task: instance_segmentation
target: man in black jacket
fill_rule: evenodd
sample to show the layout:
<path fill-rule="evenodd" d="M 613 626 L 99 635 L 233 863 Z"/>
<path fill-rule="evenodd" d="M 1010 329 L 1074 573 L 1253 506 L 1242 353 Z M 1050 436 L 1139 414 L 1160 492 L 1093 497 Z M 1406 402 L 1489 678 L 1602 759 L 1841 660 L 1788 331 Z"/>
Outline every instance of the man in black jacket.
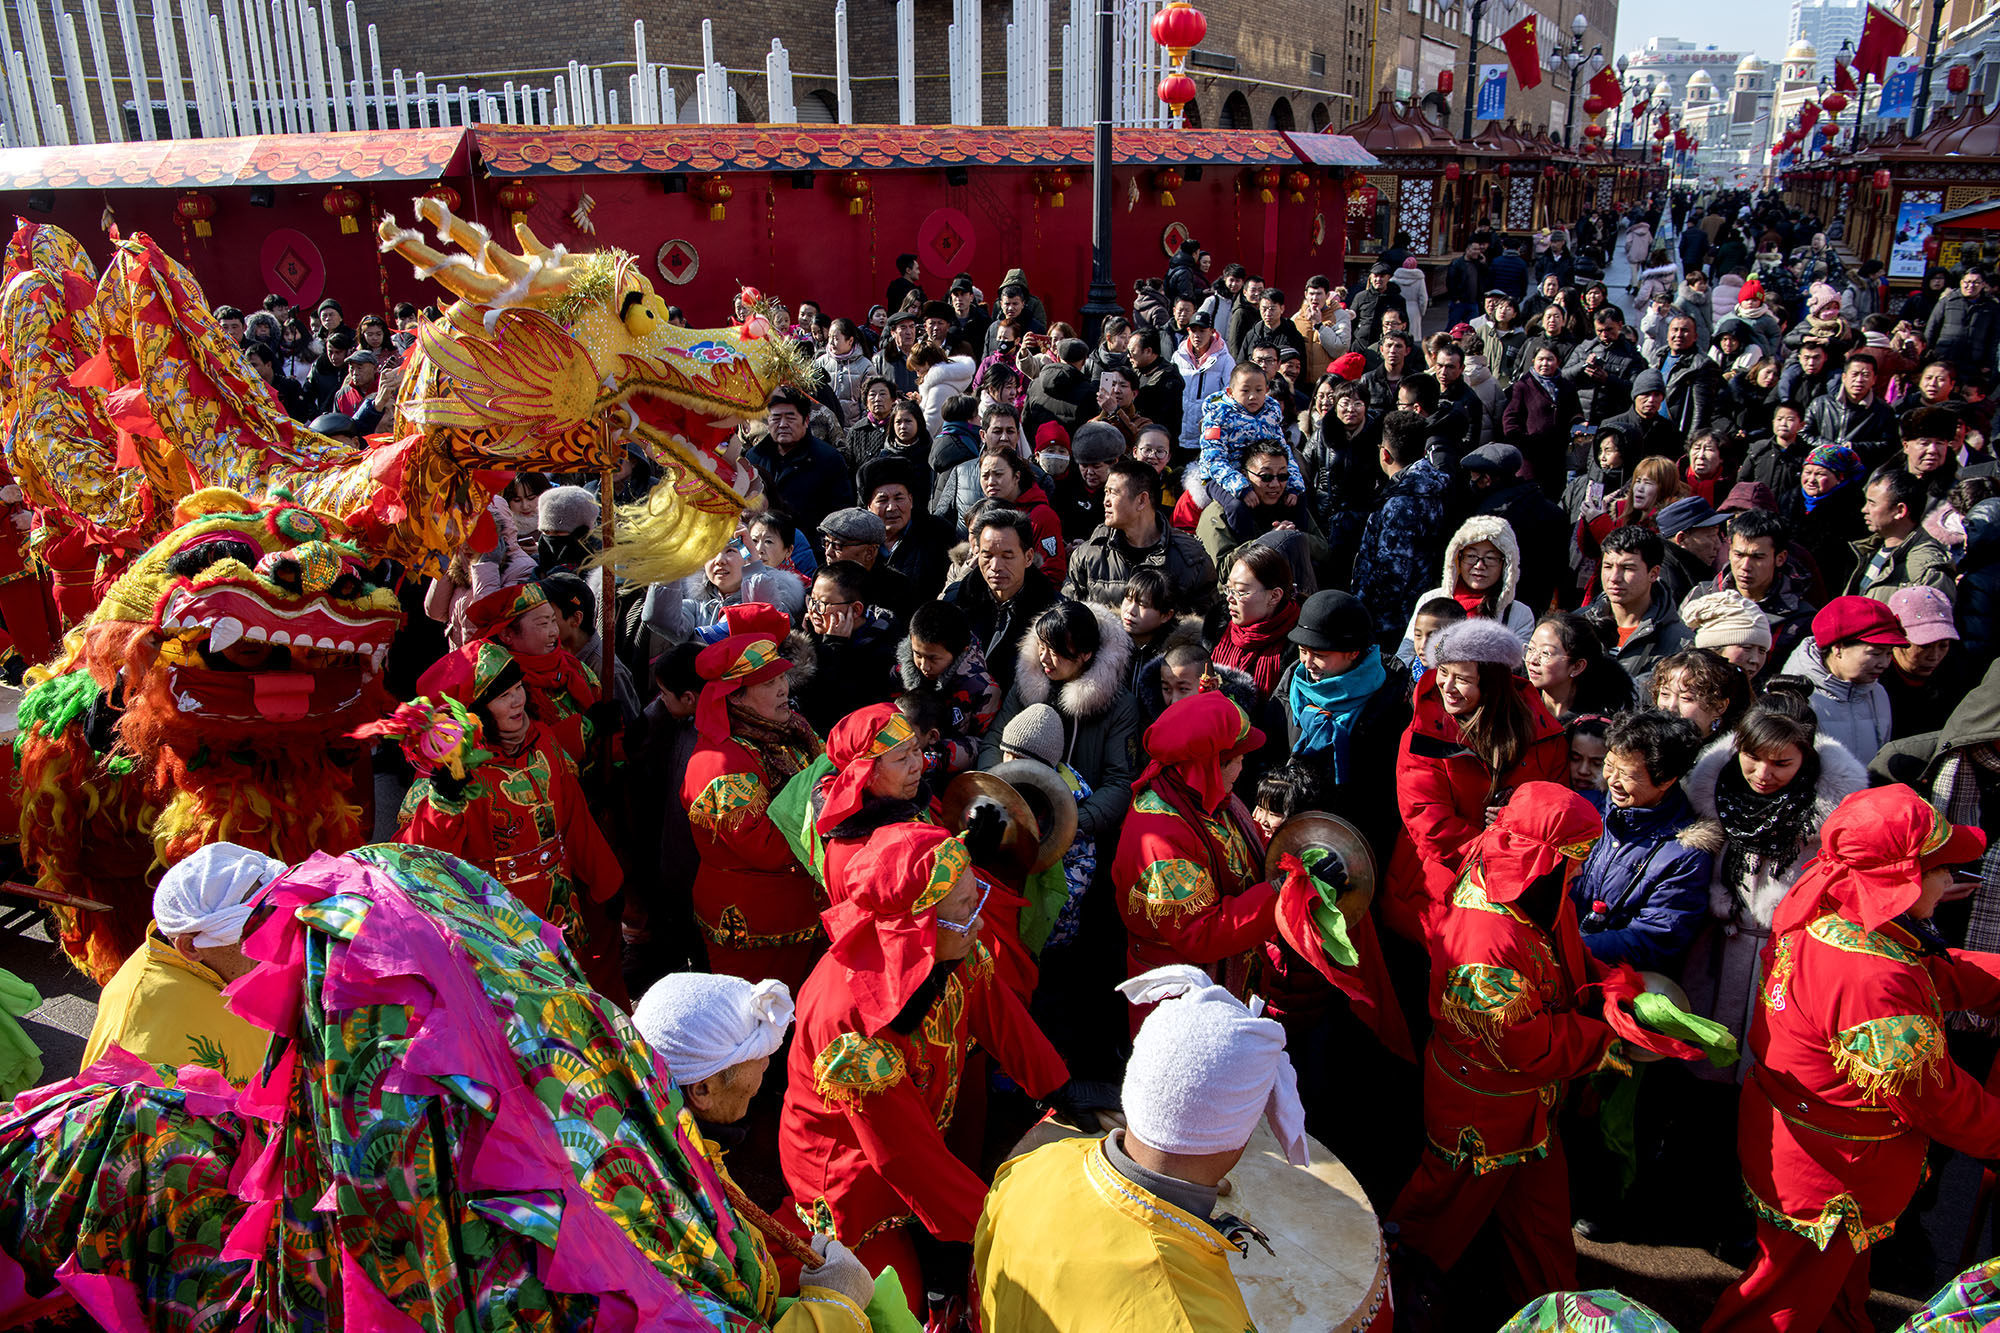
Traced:
<path fill-rule="evenodd" d="M 1358 382 L 1367 400 L 1370 413 L 1378 418 L 1396 409 L 1398 389 L 1408 370 L 1408 362 L 1413 350 L 1410 338 L 1402 332 L 1389 332 L 1380 341 L 1381 364 L 1363 375 Z"/>
<path fill-rule="evenodd" d="M 1983 268 L 1970 264 L 1961 275 L 1958 290 L 1940 298 L 1925 325 L 1925 342 L 1933 353 L 1951 362 L 1963 376 L 1968 372 L 1989 372 L 1994 366 L 1996 340 L 2000 340 L 2000 305 L 1988 291 Z"/>
<path fill-rule="evenodd" d="M 1115 606 L 1122 602 L 1126 581 L 1140 568 L 1157 568 L 1173 590 L 1179 605 L 1200 615 L 1216 602 L 1216 568 L 1204 547 L 1194 537 L 1171 526 L 1159 509 L 1159 476 L 1148 465 L 1129 458 L 1112 463 L 1104 489 L 1104 522 L 1070 552 L 1064 594 L 1076 600 Z"/>
<path fill-rule="evenodd" d="M 1794 523 L 1804 511 L 1800 486 L 1801 471 L 1813 446 L 1803 436 L 1805 409 L 1788 399 L 1773 407 L 1771 422 L 1772 434 L 1753 445 L 1739 471 L 1737 482 L 1762 483 L 1777 499 L 1784 517 Z"/>
<path fill-rule="evenodd" d="M 1268 346 L 1280 351 L 1287 348 L 1303 353 L 1303 342 L 1295 325 L 1285 317 L 1287 295 L 1280 289 L 1267 287 L 1261 294 L 1258 304 L 1259 321 L 1250 326 L 1243 339 L 1243 351 L 1239 361 L 1252 359 L 1251 354 L 1259 347 Z"/>
<path fill-rule="evenodd" d="M 1837 389 L 1840 377 L 1840 368 L 1832 363 L 1826 344 L 1818 339 L 1808 339 L 1789 357 L 1781 368 L 1779 379 L 1768 395 L 1767 402 L 1791 401 L 1807 408 L 1820 397 Z"/>
<path fill-rule="evenodd" d="M 1170 441 L 1180 437 L 1185 386 L 1184 379 L 1169 357 L 1160 351 L 1161 332 L 1151 330 L 1138 330 L 1129 341 L 1128 349 L 1133 369 L 1139 373 L 1140 381 L 1133 406 L 1140 417 L 1166 427 Z"/>
<path fill-rule="evenodd" d="M 1600 425 L 1617 428 L 1623 433 L 1626 443 L 1625 455 L 1629 466 L 1648 456 L 1677 459 L 1685 446 L 1684 436 L 1660 413 L 1666 394 L 1665 380 L 1658 370 L 1647 369 L 1639 372 L 1631 382 L 1631 406 L 1628 411 L 1604 421 Z"/>
<path fill-rule="evenodd" d="M 943 599 L 958 606 L 965 613 L 988 661 L 989 669 L 1003 691 L 1012 686 L 1018 661 L 1018 647 L 1038 616 L 1058 599 L 1058 590 L 1040 567 L 1040 555 L 1029 518 L 1015 509 L 987 508 L 970 527 L 974 569 L 944 591 Z"/>
<path fill-rule="evenodd" d="M 1723 385 L 1719 366 L 1699 349 L 1696 322 L 1687 314 L 1675 314 L 1669 321 L 1665 345 L 1653 363 L 1665 380 L 1666 397 L 1662 413 L 1687 439 L 1709 428 L 1714 420 L 1716 404 L 1723 394 Z"/>
<path fill-rule="evenodd" d="M 1470 320 L 1480 313 L 1482 296 L 1489 286 L 1485 261 L 1485 251 L 1490 238 L 1486 233 L 1478 233 L 1470 239 L 1460 257 L 1454 260 L 1448 268 L 1446 276 L 1446 293 L 1448 302 L 1447 321 L 1453 325 Z"/>
<path fill-rule="evenodd" d="M 1900 447 L 1899 423 L 1893 410 L 1875 394 L 1876 363 L 1866 352 L 1850 352 L 1842 368 L 1840 389 L 1818 398 L 1808 410 L 1804 428 L 1805 437 L 1812 447 L 1841 443 L 1850 446 L 1871 469 L 1882 462 Z"/>
<path fill-rule="evenodd" d="M 1537 613 L 1550 606 L 1560 581 L 1569 574 L 1568 553 L 1571 525 L 1563 508 L 1546 496 L 1537 482 L 1517 479 L 1523 458 L 1518 448 L 1496 441 L 1469 452 L 1459 463 L 1474 501 L 1473 514 L 1501 517 L 1514 531 L 1521 555 L 1514 600 Z"/>
<path fill-rule="evenodd" d="M 1059 360 L 1044 368 L 1027 390 L 1023 433 L 1032 439 L 1043 423 L 1054 421 L 1072 436 L 1078 426 L 1090 416 L 1097 386 L 1085 375 L 1083 367 L 1090 354 L 1089 345 L 1080 339 L 1066 339 L 1056 349 Z"/>
<path fill-rule="evenodd" d="M 768 436 L 748 450 L 747 461 L 763 475 L 765 493 L 809 530 L 816 530 L 827 513 L 853 504 L 853 481 L 846 463 L 833 446 L 810 433 L 811 400 L 789 384 L 772 392 L 767 409 Z"/>
<path fill-rule="evenodd" d="M 863 464 L 859 471 L 858 487 L 860 504 L 884 523 L 883 563 L 911 581 L 920 598 L 929 599 L 940 595 L 950 568 L 949 549 L 957 538 L 943 521 L 925 511 L 919 498 L 915 464 L 897 456 L 879 455 Z"/>
<path fill-rule="evenodd" d="M 1191 237 L 1182 242 L 1176 253 L 1170 260 L 1164 279 L 1165 291 L 1169 301 L 1185 298 L 1198 304 L 1206 293 L 1207 286 L 1199 270 L 1198 259 L 1201 246 Z"/>
<path fill-rule="evenodd" d="M 1360 347 L 1373 346 L 1382 334 L 1382 311 L 1392 308 L 1408 319 L 1407 304 L 1392 280 L 1393 265 L 1379 259 L 1370 268 L 1365 288 L 1349 301 L 1353 324 L 1352 335 L 1353 345 Z"/>
<path fill-rule="evenodd" d="M 1576 346 L 1563 370 L 1563 376 L 1577 391 L 1588 420 L 1595 425 L 1626 411 L 1631 403 L 1633 380 L 1646 366 L 1639 352 L 1625 336 L 1626 326 L 1622 312 L 1616 306 L 1604 305 L 1595 313 L 1595 337 Z"/>
<path fill-rule="evenodd" d="M 948 295 L 953 310 L 956 329 L 973 347 L 983 347 L 986 331 L 992 320 L 990 314 L 978 303 L 976 287 L 969 275 L 961 274 L 952 280 Z"/>

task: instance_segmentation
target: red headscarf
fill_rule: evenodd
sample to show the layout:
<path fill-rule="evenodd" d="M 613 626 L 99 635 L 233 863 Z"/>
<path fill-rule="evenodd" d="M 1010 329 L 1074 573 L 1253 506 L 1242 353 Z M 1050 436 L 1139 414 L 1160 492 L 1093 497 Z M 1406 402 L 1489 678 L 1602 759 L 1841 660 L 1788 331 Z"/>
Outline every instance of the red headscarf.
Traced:
<path fill-rule="evenodd" d="M 476 639 L 460 651 L 448 654 L 425 672 L 419 682 L 419 693 L 435 697 L 448 695 L 469 708 L 476 706 L 480 695 L 487 693 L 509 666 L 516 665 L 516 657 L 500 643 Z"/>
<path fill-rule="evenodd" d="M 489 639 L 537 607 L 547 604 L 547 597 L 539 584 L 530 582 L 498 589 L 469 604 L 466 609 L 466 618 L 477 639 Z"/>
<path fill-rule="evenodd" d="M 1232 758 L 1256 751 L 1266 739 L 1237 704 L 1218 691 L 1204 691 L 1171 704 L 1147 730 L 1143 741 L 1151 760 L 1135 786 L 1135 790 L 1151 786 L 1164 774 L 1176 779 L 1191 791 L 1207 814 L 1214 814 L 1231 795 L 1222 778 L 1222 767 Z"/>
<path fill-rule="evenodd" d="M 791 621 L 785 613 L 770 604 L 762 602 L 746 602 L 722 608 L 722 618 L 730 636 L 746 635 L 767 638 L 782 644 L 792 629 Z"/>
<path fill-rule="evenodd" d="M 793 663 L 779 655 L 778 644 L 769 637 L 745 634 L 731 636 L 702 650 L 696 659 L 696 672 L 706 681 L 695 711 L 697 734 L 716 743 L 727 739 L 731 733 L 726 704 L 728 697 L 744 687 L 766 681 L 790 669 Z"/>
<path fill-rule="evenodd" d="M 897 746 L 913 739 L 917 733 L 892 703 L 882 703 L 858 710 L 837 723 L 828 734 L 825 753 L 837 770 L 822 782 L 823 808 L 816 821 L 816 829 L 823 838 L 861 807 L 877 767 L 877 761 Z"/>
<path fill-rule="evenodd" d="M 1603 833 L 1603 819 L 1584 796 L 1553 782 L 1537 781 L 1519 785 L 1493 825 L 1477 839 L 1467 862 L 1481 866 L 1484 891 L 1489 901 L 1511 903 L 1534 881 L 1566 859 L 1580 864 Z"/>
<path fill-rule="evenodd" d="M 855 887 L 850 896 L 821 915 L 831 941 L 830 956 L 847 970 L 847 987 L 860 1014 L 865 1035 L 873 1036 L 888 1026 L 928 978 L 937 957 L 937 909 L 972 863 L 962 839 L 935 825 L 897 822 L 877 830 L 850 864 Z"/>
<path fill-rule="evenodd" d="M 1974 860 L 1983 853 L 1987 839 L 1979 829 L 1951 824 L 1909 786 L 1897 784 L 1860 791 L 1846 798 L 1821 828 L 1821 851 L 1808 863 L 1774 915 L 1773 938 L 1801 929 L 1829 910 L 1871 932 L 1913 905 L 1920 895 L 1921 879 L 1927 870 Z"/>

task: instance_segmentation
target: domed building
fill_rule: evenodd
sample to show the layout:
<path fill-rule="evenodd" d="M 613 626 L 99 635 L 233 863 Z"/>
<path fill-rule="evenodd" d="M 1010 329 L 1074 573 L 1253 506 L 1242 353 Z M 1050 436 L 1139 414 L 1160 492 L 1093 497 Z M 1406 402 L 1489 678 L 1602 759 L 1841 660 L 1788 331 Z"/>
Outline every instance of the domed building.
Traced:
<path fill-rule="evenodd" d="M 1818 76 L 1817 69 L 1819 58 L 1817 50 L 1811 42 L 1802 38 L 1788 47 L 1783 64 L 1782 83 L 1787 88 L 1800 84 L 1816 84 Z"/>

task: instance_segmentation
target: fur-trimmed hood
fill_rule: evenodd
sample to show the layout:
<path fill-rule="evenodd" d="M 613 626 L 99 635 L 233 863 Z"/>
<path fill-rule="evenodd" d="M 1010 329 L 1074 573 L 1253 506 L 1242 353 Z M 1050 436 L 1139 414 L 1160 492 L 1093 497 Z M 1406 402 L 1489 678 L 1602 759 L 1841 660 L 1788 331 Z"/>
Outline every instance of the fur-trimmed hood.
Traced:
<path fill-rule="evenodd" d="M 1032 629 L 1022 637 L 1018 650 L 1014 689 L 1023 704 L 1051 703 L 1073 721 L 1088 721 L 1108 711 L 1126 686 L 1132 651 L 1131 639 L 1120 622 L 1117 608 L 1086 602 L 1100 629 L 1100 647 L 1078 677 L 1054 689 L 1037 660 L 1036 640 Z"/>
<path fill-rule="evenodd" d="M 1514 602 L 1519 575 L 1520 549 L 1517 537 L 1506 520 L 1494 515 L 1477 515 L 1464 521 L 1447 543 L 1442 564 L 1441 585 L 1445 595 L 1452 595 L 1458 590 L 1459 580 L 1456 565 L 1458 555 L 1467 546 L 1484 541 L 1494 544 L 1503 556 L 1503 581 L 1497 615 L 1504 620 L 1506 609 Z"/>
<path fill-rule="evenodd" d="M 1739 915 L 1768 931 L 1776 907 L 1789 890 L 1806 861 L 1819 852 L 1819 829 L 1846 797 L 1869 786 L 1868 770 L 1842 745 L 1830 736 L 1820 735 L 1815 744 L 1819 767 L 1815 788 L 1815 804 L 1797 859 L 1780 872 L 1756 876 L 1747 887 L 1744 902 L 1723 882 L 1719 849 L 1710 890 L 1711 913 L 1723 921 Z M 1716 790 L 1726 765 L 1736 763 L 1738 748 L 1733 736 L 1715 742 L 1703 752 L 1684 784 L 1689 802 L 1705 822 L 1718 818 Z"/>

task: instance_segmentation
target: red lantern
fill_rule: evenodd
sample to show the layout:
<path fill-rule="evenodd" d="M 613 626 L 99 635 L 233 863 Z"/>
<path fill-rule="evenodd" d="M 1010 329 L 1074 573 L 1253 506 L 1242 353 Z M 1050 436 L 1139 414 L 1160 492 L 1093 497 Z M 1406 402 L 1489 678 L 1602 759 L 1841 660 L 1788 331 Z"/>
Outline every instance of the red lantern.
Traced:
<path fill-rule="evenodd" d="M 440 182 L 426 189 L 420 197 L 434 200 L 449 212 L 457 215 L 461 202 L 461 197 L 453 187 Z"/>
<path fill-rule="evenodd" d="M 1554 180 L 1558 173 L 1555 166 L 1551 164 L 1544 167 L 1543 172 L 1544 178 L 1548 180 Z"/>
<path fill-rule="evenodd" d="M 733 187 L 725 177 L 719 174 L 711 174 L 696 180 L 694 191 L 697 198 L 709 204 L 709 220 L 722 221 L 725 217 L 727 204 L 733 197 Z"/>
<path fill-rule="evenodd" d="M 1280 171 L 1275 167 L 1268 166 L 1255 169 L 1252 176 L 1259 189 L 1259 201 L 1268 205 L 1275 201 L 1274 192 L 1280 184 Z"/>
<path fill-rule="evenodd" d="M 1581 166 L 1572 166 L 1570 170 L 1570 178 L 1573 180 L 1580 180 L 1583 174 Z"/>
<path fill-rule="evenodd" d="M 1065 192 L 1074 184 L 1071 172 L 1065 168 L 1055 168 L 1048 171 L 1045 177 L 1052 207 L 1061 208 L 1065 206 Z"/>
<path fill-rule="evenodd" d="M 1176 71 L 1162 78 L 1157 87 L 1157 96 L 1177 117 L 1185 105 L 1194 100 L 1198 91 L 1194 80 L 1183 72 Z"/>
<path fill-rule="evenodd" d="M 1821 102 L 1827 114 L 1836 116 L 1845 109 L 1849 102 L 1845 94 L 1836 90 L 1825 97 Z"/>
<path fill-rule="evenodd" d="M 1185 0 L 1170 0 L 1151 21 L 1151 33 L 1154 41 L 1167 49 L 1172 63 L 1179 66 L 1187 55 L 1205 36 L 1207 25 L 1205 16 Z"/>
<path fill-rule="evenodd" d="M 365 202 L 359 191 L 345 184 L 331 188 L 323 199 L 322 207 L 326 213 L 338 219 L 343 234 L 353 234 L 359 231 L 358 215 L 365 209 Z"/>
<path fill-rule="evenodd" d="M 1598 124 L 1589 124 L 1583 128 L 1582 132 L 1586 139 L 1595 141 L 1603 139 L 1607 134 L 1606 128 Z"/>
<path fill-rule="evenodd" d="M 1876 190 L 1885 191 L 1891 188 L 1892 180 L 1891 172 L 1886 167 L 1875 171 L 1873 178 L 1873 184 Z"/>
<path fill-rule="evenodd" d="M 212 196 L 196 191 L 189 191 L 182 194 L 176 203 L 176 213 L 184 221 L 191 224 L 194 235 L 199 238 L 207 238 L 213 235 L 209 220 L 216 215 L 217 206 Z M 343 230 L 351 231 L 356 229 L 353 225 L 346 225 Z"/>
<path fill-rule="evenodd" d="M 1158 193 L 1158 201 L 1162 206 L 1173 207 L 1177 204 L 1172 192 L 1180 188 L 1184 182 L 1183 174 L 1175 167 L 1162 167 L 1154 171 L 1153 176 L 1154 187 Z"/>
<path fill-rule="evenodd" d="M 524 223 L 528 214 L 539 202 L 539 194 L 530 183 L 524 180 L 512 180 L 502 186 L 496 194 L 496 201 L 510 212 L 512 224 L 518 226 Z"/>
<path fill-rule="evenodd" d="M 1600 145 L 1595 139 L 1588 140 L 1580 146 L 1580 150 L 1585 156 L 1594 155 L 1599 149 Z"/>
<path fill-rule="evenodd" d="M 1454 72 L 1450 69 L 1445 69 L 1440 71 L 1437 77 L 1437 90 L 1440 94 L 1448 96 L 1454 89 Z"/>
<path fill-rule="evenodd" d="M 1498 165 L 1498 175 L 1503 179 L 1510 178 L 1512 169 L 1511 164 L 1504 161 Z"/>
<path fill-rule="evenodd" d="M 1459 162 L 1449 162 L 1444 166 L 1443 173 L 1446 180 L 1454 182 L 1460 179 L 1463 170 Z"/>
<path fill-rule="evenodd" d="M 1970 68 L 1964 64 L 1954 64 L 1947 70 L 1947 88 L 1954 95 L 1963 94 L 1969 86 Z"/>
<path fill-rule="evenodd" d="M 1850 168 L 1845 170 L 1840 173 L 1840 179 L 1842 184 L 1851 186 L 1858 182 L 1859 175 L 1858 171 Z"/>
<path fill-rule="evenodd" d="M 1587 116 L 1594 118 L 1608 109 L 1609 105 L 1604 98 L 1593 95 L 1585 99 L 1583 106 Z"/>
<path fill-rule="evenodd" d="M 850 216 L 859 216 L 865 212 L 865 202 L 872 193 L 872 183 L 866 175 L 855 170 L 837 174 L 831 182 L 835 193 L 848 201 L 847 211 Z"/>
<path fill-rule="evenodd" d="M 1306 191 L 1311 187 L 1311 177 L 1305 170 L 1294 168 L 1284 173 L 1284 184 L 1289 194 L 1290 202 L 1301 203 L 1306 200 Z"/>

